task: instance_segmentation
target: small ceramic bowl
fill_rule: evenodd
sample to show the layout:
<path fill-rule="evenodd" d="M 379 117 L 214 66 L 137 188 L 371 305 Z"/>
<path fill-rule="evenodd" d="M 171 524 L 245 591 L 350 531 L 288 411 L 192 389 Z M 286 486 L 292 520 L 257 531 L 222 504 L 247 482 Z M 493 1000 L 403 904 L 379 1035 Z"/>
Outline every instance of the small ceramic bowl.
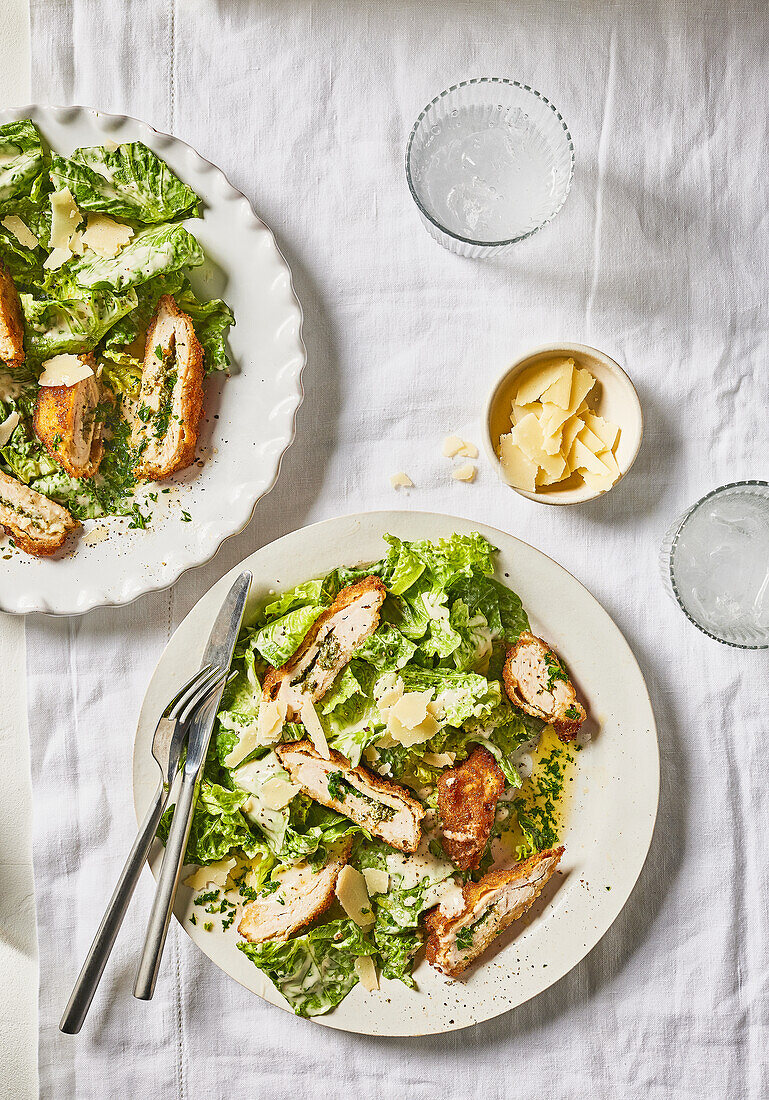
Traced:
<path fill-rule="evenodd" d="M 500 437 L 511 431 L 511 411 L 513 399 L 521 374 L 536 363 L 560 356 L 569 356 L 596 377 L 598 383 L 588 400 L 594 411 L 620 427 L 620 436 L 615 456 L 621 473 L 615 486 L 631 468 L 640 448 L 643 434 L 643 414 L 636 390 L 627 374 L 613 359 L 596 349 L 580 344 L 554 344 L 540 347 L 528 353 L 510 366 L 495 384 L 488 398 L 485 413 L 484 443 L 489 457 L 504 483 L 521 495 L 540 503 L 555 505 L 566 505 L 586 502 L 604 494 L 591 488 L 576 474 L 560 483 L 531 492 L 511 486 L 503 478 L 498 454 Z"/>

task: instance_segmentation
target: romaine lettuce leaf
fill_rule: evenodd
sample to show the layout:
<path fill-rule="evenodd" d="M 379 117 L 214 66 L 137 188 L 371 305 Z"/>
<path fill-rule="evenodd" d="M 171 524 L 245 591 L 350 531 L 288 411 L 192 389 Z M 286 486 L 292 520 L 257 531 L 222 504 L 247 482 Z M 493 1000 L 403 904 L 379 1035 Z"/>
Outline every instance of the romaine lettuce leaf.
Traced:
<path fill-rule="evenodd" d="M 138 396 L 140 388 L 143 369 L 141 360 L 125 352 L 120 352 L 113 349 L 102 348 L 99 353 L 102 364 L 102 371 L 101 378 L 116 395 L 127 395 Z"/>
<path fill-rule="evenodd" d="M 416 645 L 392 624 L 385 622 L 380 625 L 376 632 L 363 642 L 355 652 L 356 659 L 365 661 L 380 673 L 396 671 L 408 664 L 416 651 Z"/>
<path fill-rule="evenodd" d="M 209 373 L 226 369 L 230 364 L 226 351 L 226 339 L 230 327 L 235 324 L 234 314 L 226 303 L 220 299 L 213 299 L 207 302 L 201 302 L 193 292 L 190 284 L 185 280 L 186 284 L 176 299 L 179 308 L 189 315 L 197 337 L 203 348 L 205 369 Z"/>
<path fill-rule="evenodd" d="M 17 212 L 18 201 L 30 196 L 36 180 L 41 176 L 45 166 L 45 157 L 39 132 L 31 120 L 21 120 L 0 126 L 0 211 L 3 215 Z"/>
<path fill-rule="evenodd" d="M 20 293 L 20 299 L 25 320 L 27 354 L 37 362 L 61 353 L 81 354 L 92 350 L 110 328 L 136 306 L 136 294 L 132 289 L 120 295 L 107 290 L 99 290 L 68 300 L 36 297 L 28 293 Z"/>
<path fill-rule="evenodd" d="M 385 540 L 393 550 L 397 550 L 396 587 L 401 592 L 407 591 L 425 569 L 429 572 L 435 586 L 446 587 L 459 576 L 471 576 L 475 572 L 489 576 L 493 574 L 495 549 L 480 533 L 474 532 L 469 535 L 452 534 L 449 539 L 442 539 L 432 542 L 421 540 L 404 543 L 394 535 L 386 535 Z M 413 563 L 407 566 L 399 564 L 405 561 Z M 424 568 L 417 572 L 418 563 Z M 406 575 L 401 578 L 401 571 Z M 413 579 L 408 579 L 414 573 Z"/>
<path fill-rule="evenodd" d="M 261 613 L 260 619 L 269 620 L 282 616 L 299 607 L 316 606 L 330 602 L 323 598 L 322 594 L 324 582 L 321 578 L 301 583 L 266 604 Z"/>
<path fill-rule="evenodd" d="M 491 714 L 501 701 L 501 687 L 499 681 L 489 681 L 484 676 L 468 672 L 461 672 L 446 668 L 427 669 L 411 665 L 400 671 L 406 691 L 424 691 L 432 688 L 435 692 L 433 700 L 438 706 L 441 722 L 446 725 L 458 727 L 472 718 L 481 719 Z"/>
<path fill-rule="evenodd" d="M 486 620 L 494 638 L 500 638 L 510 644 L 516 642 L 522 631 L 529 629 L 529 621 L 518 596 L 495 579 L 480 575 L 474 575 L 467 577 L 460 577 L 451 586 L 451 596 L 455 599 L 461 599 L 468 608 L 470 615 L 482 614 Z"/>
<path fill-rule="evenodd" d="M 197 215 L 200 202 L 199 197 L 173 173 L 167 164 L 140 141 L 120 145 L 115 151 L 100 147 L 78 148 L 69 159 L 53 154 L 51 164 L 51 177 L 56 191 L 68 187 L 79 208 L 85 211 L 99 211 L 145 224 L 154 224 Z"/>
<path fill-rule="evenodd" d="M 28 484 L 39 478 L 49 475 L 60 469 L 57 463 L 51 458 L 34 433 L 29 402 L 8 402 L 9 412 L 12 407 L 21 414 L 21 419 L 9 441 L 0 451 L 0 456 L 10 472 L 21 481 Z"/>
<path fill-rule="evenodd" d="M 309 1017 L 324 1014 L 341 1002 L 358 981 L 355 965 L 356 958 L 376 954 L 376 949 L 351 919 L 343 919 L 313 928 L 305 934 L 296 936 L 284 943 L 269 941 L 260 944 L 238 943 L 238 947 L 265 973 L 299 1016 Z"/>
<path fill-rule="evenodd" d="M 278 667 L 287 661 L 299 646 L 317 617 L 323 610 L 322 606 L 310 605 L 297 608 L 262 627 L 255 636 L 254 645 L 267 662 L 274 667 Z"/>
<path fill-rule="evenodd" d="M 235 318 L 226 303 L 218 298 L 204 304 L 197 298 L 186 276 L 179 270 L 151 278 L 136 288 L 138 300 L 136 309 L 112 328 L 106 337 L 106 346 L 112 348 L 123 348 L 131 344 L 147 329 L 160 297 L 165 294 L 172 294 L 180 308 L 190 316 L 197 336 L 203 348 L 206 372 L 225 369 L 230 364 L 226 352 L 226 339 L 228 330 Z"/>
<path fill-rule="evenodd" d="M 176 297 L 181 291 L 186 279 L 180 270 L 156 276 L 133 288 L 138 298 L 135 309 L 111 328 L 105 339 L 105 348 L 115 350 L 123 350 L 145 332 L 150 323 L 160 297 L 166 293 Z"/>
<path fill-rule="evenodd" d="M 242 850 L 249 858 L 267 850 L 251 831 L 240 809 L 248 797 L 248 792 L 239 789 L 229 790 L 203 777 L 193 812 L 192 824 L 184 862 L 204 866 L 225 858 L 234 850 Z M 157 834 L 164 844 L 167 839 L 174 807 L 170 807 L 164 812 Z"/>
<path fill-rule="evenodd" d="M 456 668 L 461 671 L 475 671 L 487 667 L 489 658 L 492 652 L 493 642 L 492 632 L 484 615 L 479 610 L 472 615 L 464 601 L 456 598 L 451 606 L 450 617 L 450 625 L 460 640 L 450 655 Z"/>
<path fill-rule="evenodd" d="M 388 892 L 372 897 L 372 906 L 376 920 L 373 931 L 373 937 L 382 961 L 384 977 L 399 979 L 411 987 L 414 983 L 411 974 L 415 956 L 422 942 L 419 920 L 422 914 L 438 902 L 441 888 L 457 871 L 448 860 L 427 856 L 420 872 L 420 879 L 415 885 L 404 886 L 404 874 L 399 872 L 399 864 L 407 864 L 407 859 L 382 842 L 375 839 L 359 842 L 352 862 L 357 868 L 374 867 L 387 871 L 391 876 Z"/>
<path fill-rule="evenodd" d="M 21 245 L 15 237 L 8 231 L 0 225 L 0 258 L 13 278 L 18 290 L 40 284 L 43 279 L 43 272 L 42 263 L 45 257 L 40 249 L 29 249 Z"/>
<path fill-rule="evenodd" d="M 104 258 L 88 253 L 69 262 L 55 273 L 50 286 L 62 288 L 61 297 L 66 296 L 67 285 L 73 283 L 88 290 L 105 289 L 118 293 L 128 288 L 142 284 L 162 274 L 167 274 L 185 268 L 198 266 L 204 262 L 203 250 L 195 238 L 180 224 L 172 223 L 148 227 L 137 234 L 115 257 Z"/>
<path fill-rule="evenodd" d="M 412 975 L 416 955 L 422 944 L 422 932 L 417 928 L 395 932 L 376 923 L 373 930 L 373 937 L 382 966 L 382 975 L 386 978 L 399 980 L 409 987 L 414 988 L 416 984 Z"/>

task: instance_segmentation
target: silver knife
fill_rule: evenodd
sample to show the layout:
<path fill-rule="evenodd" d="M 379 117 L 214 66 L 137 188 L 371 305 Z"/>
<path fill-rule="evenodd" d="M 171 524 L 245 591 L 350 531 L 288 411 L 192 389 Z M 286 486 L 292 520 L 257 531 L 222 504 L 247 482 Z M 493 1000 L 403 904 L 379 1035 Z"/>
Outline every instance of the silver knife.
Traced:
<path fill-rule="evenodd" d="M 182 772 L 182 779 L 164 854 L 156 892 L 134 987 L 134 996 L 148 1001 L 153 996 L 187 845 L 198 787 L 224 685 L 200 707 L 190 723 L 186 757 Z M 203 664 L 229 669 L 242 622 L 252 578 L 251 571 L 243 571 L 230 590 L 218 614 L 203 657 Z"/>

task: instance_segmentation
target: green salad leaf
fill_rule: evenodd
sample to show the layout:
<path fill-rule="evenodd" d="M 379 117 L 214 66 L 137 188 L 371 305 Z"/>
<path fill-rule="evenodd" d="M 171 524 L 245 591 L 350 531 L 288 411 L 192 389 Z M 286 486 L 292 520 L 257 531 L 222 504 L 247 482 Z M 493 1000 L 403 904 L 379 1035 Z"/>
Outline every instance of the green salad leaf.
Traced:
<path fill-rule="evenodd" d="M 232 312 L 221 299 L 214 299 L 208 302 L 201 302 L 195 294 L 186 276 L 180 271 L 170 271 L 151 278 L 136 287 L 137 304 L 135 309 L 111 328 L 105 340 L 106 348 L 121 349 L 134 343 L 147 328 L 155 311 L 160 297 L 165 294 L 172 295 L 180 308 L 190 316 L 198 339 L 203 347 L 206 372 L 226 369 L 230 365 L 226 350 L 227 333 L 234 320 Z"/>
<path fill-rule="evenodd" d="M 341 1002 L 359 980 L 355 968 L 355 961 L 358 957 L 374 955 L 377 950 L 351 919 L 332 921 L 292 938 L 285 943 L 269 941 L 259 944 L 240 942 L 238 946 L 269 978 L 299 1016 L 309 1017 L 324 1014 Z"/>
<path fill-rule="evenodd" d="M 172 223 L 148 227 L 140 232 L 114 257 L 103 258 L 89 252 L 70 261 L 53 274 L 50 285 L 54 292 L 58 290 L 61 296 L 66 296 L 68 288 L 79 287 L 89 290 L 106 289 L 117 293 L 146 282 L 158 276 L 197 266 L 204 262 L 204 254 L 198 242 L 182 225 Z"/>
<path fill-rule="evenodd" d="M 98 290 L 72 299 L 38 298 L 29 293 L 20 293 L 20 299 L 25 321 L 25 345 L 28 355 L 35 360 L 41 361 L 62 353 L 82 354 L 93 350 L 105 334 L 119 319 L 132 311 L 136 305 L 136 294 L 132 289 L 120 295 L 108 290 Z"/>
<path fill-rule="evenodd" d="M 112 216 L 147 224 L 167 222 L 183 217 L 197 217 L 200 203 L 199 197 L 173 173 L 169 166 L 142 142 L 129 142 L 113 150 L 103 146 L 77 149 L 69 159 L 53 153 L 51 160 L 51 178 L 56 190 L 69 188 L 80 210 L 103 212 Z"/>
<path fill-rule="evenodd" d="M 324 608 L 320 606 L 309 605 L 298 607 L 277 619 L 270 622 L 259 629 L 254 640 L 255 647 L 266 661 L 274 667 L 279 667 L 289 659 L 299 646 L 315 620 Z"/>
<path fill-rule="evenodd" d="M 43 173 L 45 166 L 45 156 L 39 132 L 31 120 L 21 120 L 0 126 L 0 214 L 17 213 L 24 205 L 24 200 L 29 198 L 35 186 L 35 182 Z"/>
<path fill-rule="evenodd" d="M 226 342 L 229 328 L 235 324 L 234 314 L 222 299 L 213 299 L 207 302 L 201 302 L 196 296 L 189 283 L 186 279 L 182 288 L 176 299 L 180 308 L 190 316 L 197 337 L 203 348 L 206 372 L 211 372 L 228 369 L 230 363 L 226 350 Z"/>
<path fill-rule="evenodd" d="M 42 264 L 44 259 L 44 255 L 41 249 L 30 249 L 21 245 L 13 234 L 0 224 L 0 258 L 13 278 L 17 289 L 21 290 L 42 283 L 44 276 Z"/>
<path fill-rule="evenodd" d="M 235 850 L 240 850 L 250 858 L 266 850 L 251 831 L 241 811 L 241 807 L 248 797 L 247 792 L 237 789 L 228 789 L 203 777 L 193 812 L 192 823 L 184 862 L 204 866 L 225 858 Z M 159 838 L 166 844 L 174 809 L 173 805 L 163 813 L 158 831 Z"/>

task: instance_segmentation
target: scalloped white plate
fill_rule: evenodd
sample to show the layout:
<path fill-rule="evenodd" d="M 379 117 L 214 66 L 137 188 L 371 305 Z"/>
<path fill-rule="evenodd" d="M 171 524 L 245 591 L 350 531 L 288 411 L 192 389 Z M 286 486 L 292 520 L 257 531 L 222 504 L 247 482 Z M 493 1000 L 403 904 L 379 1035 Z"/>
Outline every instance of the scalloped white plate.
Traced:
<path fill-rule="evenodd" d="M 449 1031 L 491 1018 L 517 1006 L 551 986 L 586 956 L 618 917 L 641 872 L 654 830 L 659 792 L 659 757 L 655 722 L 644 679 L 629 646 L 609 615 L 577 580 L 544 554 L 508 534 L 464 519 L 422 512 L 372 512 L 334 519 L 295 531 L 251 555 L 210 589 L 176 630 L 159 662 L 142 706 L 135 744 L 133 774 L 135 808 L 140 821 L 157 786 L 158 771 L 150 755 L 151 738 L 162 709 L 199 663 L 213 621 L 229 586 L 243 567 L 253 570 L 250 608 L 271 592 L 323 574 L 341 563 L 354 564 L 378 559 L 387 551 L 381 535 L 389 531 L 405 539 L 438 538 L 477 530 L 498 547 L 497 576 L 519 593 L 534 628 L 564 657 L 587 704 L 596 733 L 579 755 L 563 837 L 566 850 L 557 873 L 539 900 L 460 981 L 450 981 L 421 960 L 415 971 L 417 990 L 383 978 L 380 992 L 368 993 L 359 984 L 337 1008 L 314 1022 L 346 1031 L 384 1035 L 419 1035 Z M 206 932 L 200 919 L 194 927 L 189 921 L 196 892 L 180 886 L 174 911 L 185 932 L 220 969 L 271 1004 L 291 1010 L 269 981 L 237 948 L 236 930 Z M 162 849 L 157 842 L 150 861 L 154 875 L 158 872 Z"/>
<path fill-rule="evenodd" d="M 122 517 L 87 522 L 78 539 L 58 558 L 37 559 L 11 548 L 6 538 L 0 544 L 0 610 L 15 613 L 79 614 L 98 606 L 126 604 L 147 592 L 171 586 L 186 569 L 209 561 L 225 539 L 240 532 L 249 521 L 256 503 L 275 483 L 282 456 L 294 438 L 296 412 L 302 400 L 301 374 L 307 357 L 301 335 L 302 313 L 292 285 L 290 270 L 270 230 L 256 215 L 248 200 L 230 184 L 222 172 L 183 142 L 130 117 L 105 114 L 89 108 L 28 106 L 0 112 L 0 122 L 31 117 L 55 151 L 68 155 L 78 146 L 141 140 L 165 160 L 204 200 L 203 218 L 184 222 L 203 245 L 208 260 L 191 274 L 192 284 L 207 297 L 223 296 L 235 313 L 236 323 L 230 332 L 231 376 L 213 375 L 206 382 L 205 410 L 199 438 L 198 458 L 204 462 L 163 483 L 172 492 L 159 495 L 150 528 L 132 531 Z M 182 521 L 183 510 L 193 518 L 191 522 Z"/>

